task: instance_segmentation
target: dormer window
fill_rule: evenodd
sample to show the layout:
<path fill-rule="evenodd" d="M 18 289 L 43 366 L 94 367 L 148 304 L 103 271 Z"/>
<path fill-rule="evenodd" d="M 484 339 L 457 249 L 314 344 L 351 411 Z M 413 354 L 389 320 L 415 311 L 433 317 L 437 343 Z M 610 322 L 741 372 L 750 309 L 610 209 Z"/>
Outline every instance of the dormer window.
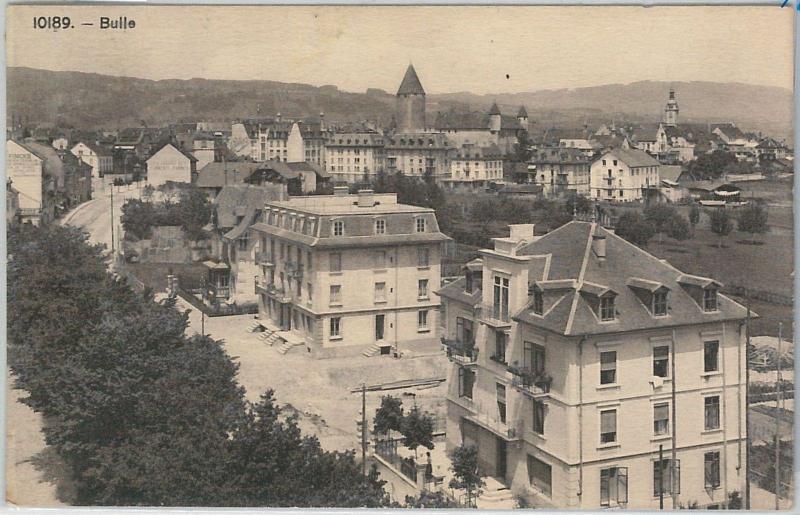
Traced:
<path fill-rule="evenodd" d="M 425 218 L 420 217 L 416 219 L 416 232 L 421 233 L 426 231 L 426 222 Z"/>
<path fill-rule="evenodd" d="M 615 311 L 614 296 L 606 296 L 605 297 L 601 297 L 600 301 L 599 314 L 601 321 L 611 321 L 615 320 Z"/>
<path fill-rule="evenodd" d="M 668 291 L 664 290 L 657 291 L 653 294 L 652 305 L 652 310 L 653 316 L 659 317 L 660 316 L 666 316 L 668 309 Z"/>
<path fill-rule="evenodd" d="M 704 311 L 709 312 L 718 310 L 717 295 L 717 289 L 712 287 L 705 289 L 703 295 L 703 303 Z"/>
<path fill-rule="evenodd" d="M 385 234 L 386 230 L 386 221 L 381 219 L 375 221 L 375 234 Z"/>
<path fill-rule="evenodd" d="M 533 310 L 534 314 L 539 315 L 543 315 L 544 307 L 544 299 L 543 293 L 539 288 L 535 288 L 533 292 Z"/>
<path fill-rule="evenodd" d="M 334 221 L 333 224 L 332 230 L 333 236 L 343 236 L 344 232 L 344 222 L 342 221 Z"/>

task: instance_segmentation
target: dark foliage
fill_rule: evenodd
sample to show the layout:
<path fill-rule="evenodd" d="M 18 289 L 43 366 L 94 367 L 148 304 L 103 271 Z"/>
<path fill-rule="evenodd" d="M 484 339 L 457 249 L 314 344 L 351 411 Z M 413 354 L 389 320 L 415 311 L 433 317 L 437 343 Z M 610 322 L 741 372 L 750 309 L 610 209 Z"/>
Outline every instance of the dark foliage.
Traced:
<path fill-rule="evenodd" d="M 628 211 L 620 216 L 615 225 L 615 231 L 617 235 L 641 247 L 645 247 L 650 239 L 654 236 L 656 232 L 654 224 L 646 219 L 637 211 Z"/>

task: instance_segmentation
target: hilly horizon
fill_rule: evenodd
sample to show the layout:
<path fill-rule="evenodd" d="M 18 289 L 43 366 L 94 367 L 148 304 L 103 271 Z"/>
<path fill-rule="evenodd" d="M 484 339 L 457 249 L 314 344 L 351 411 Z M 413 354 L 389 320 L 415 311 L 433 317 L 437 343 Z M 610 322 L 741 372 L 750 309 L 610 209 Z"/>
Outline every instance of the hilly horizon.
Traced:
<path fill-rule="evenodd" d="M 394 93 L 371 87 L 362 93 L 344 91 L 333 85 L 315 86 L 307 84 L 260 80 L 176 79 L 156 80 L 69 71 L 55 71 L 21 67 L 7 67 L 7 113 L 25 116 L 32 123 L 62 123 L 84 128 L 118 128 L 145 123 L 152 126 L 187 120 L 224 121 L 282 113 L 288 117 L 315 116 L 324 111 L 327 120 L 342 121 L 374 120 L 385 125 L 391 121 L 395 100 Z M 793 93 L 783 88 L 740 83 L 640 81 L 633 83 L 480 95 L 467 92 L 431 94 L 427 96 L 430 122 L 437 112 L 453 109 L 486 111 L 494 100 L 505 114 L 515 115 L 520 105 L 524 104 L 534 125 L 576 127 L 623 120 L 637 123 L 658 122 L 670 87 L 674 87 L 680 107 L 680 121 L 701 123 L 731 121 L 744 129 L 764 132 L 780 139 L 792 137 Z"/>

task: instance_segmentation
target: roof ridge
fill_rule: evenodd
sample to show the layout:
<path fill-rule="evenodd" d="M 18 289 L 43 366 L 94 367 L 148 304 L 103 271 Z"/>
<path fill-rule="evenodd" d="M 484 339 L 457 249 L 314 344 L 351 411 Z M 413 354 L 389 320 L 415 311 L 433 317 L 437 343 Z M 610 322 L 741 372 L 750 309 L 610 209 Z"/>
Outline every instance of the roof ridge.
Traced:
<path fill-rule="evenodd" d="M 570 312 L 565 329 L 565 334 L 570 334 L 571 332 L 578 301 L 580 295 L 579 291 L 583 284 L 588 261 L 589 253 L 591 252 L 593 236 L 597 226 L 596 222 L 592 222 L 589 231 L 584 254 L 579 275 L 576 282 L 576 287 Z"/>

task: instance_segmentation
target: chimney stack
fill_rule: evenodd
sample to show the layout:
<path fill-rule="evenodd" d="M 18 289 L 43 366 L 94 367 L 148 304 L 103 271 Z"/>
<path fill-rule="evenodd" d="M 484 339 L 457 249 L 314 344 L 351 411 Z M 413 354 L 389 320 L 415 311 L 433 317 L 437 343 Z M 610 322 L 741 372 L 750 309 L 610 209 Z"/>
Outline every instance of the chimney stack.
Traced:
<path fill-rule="evenodd" d="M 334 196 L 347 196 L 349 193 L 349 188 L 346 186 L 337 186 L 333 188 L 333 192 Z"/>
<path fill-rule="evenodd" d="M 367 207 L 365 208 L 373 207 L 375 204 L 374 192 L 370 189 L 364 189 L 358 191 L 358 207 Z"/>
<path fill-rule="evenodd" d="M 592 237 L 592 250 L 599 260 L 604 261 L 606 258 L 606 237 L 603 235 L 595 233 Z"/>
<path fill-rule="evenodd" d="M 509 224 L 510 234 L 510 239 L 518 241 L 523 241 L 532 242 L 535 240 L 534 236 L 534 232 L 535 224 Z"/>

